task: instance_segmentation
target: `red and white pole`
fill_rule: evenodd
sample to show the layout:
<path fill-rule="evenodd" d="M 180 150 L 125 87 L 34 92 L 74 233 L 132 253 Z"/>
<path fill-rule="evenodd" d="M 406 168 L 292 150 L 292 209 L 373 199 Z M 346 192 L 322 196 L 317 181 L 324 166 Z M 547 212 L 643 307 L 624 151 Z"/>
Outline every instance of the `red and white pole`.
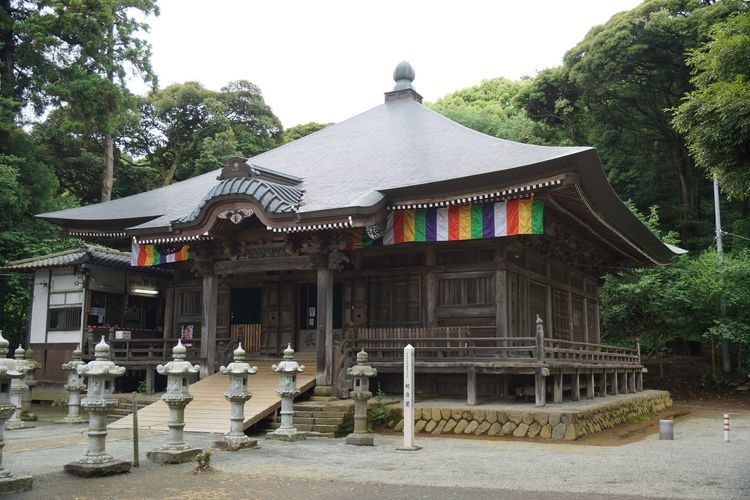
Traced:
<path fill-rule="evenodd" d="M 724 442 L 729 442 L 729 414 L 724 414 L 724 428 L 723 426 L 724 434 Z"/>

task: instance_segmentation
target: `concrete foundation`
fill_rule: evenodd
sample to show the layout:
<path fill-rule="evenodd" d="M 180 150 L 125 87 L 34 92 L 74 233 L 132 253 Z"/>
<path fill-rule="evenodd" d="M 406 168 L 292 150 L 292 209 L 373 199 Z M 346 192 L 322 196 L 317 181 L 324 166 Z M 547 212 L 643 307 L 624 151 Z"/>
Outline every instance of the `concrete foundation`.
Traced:
<path fill-rule="evenodd" d="M 24 491 L 32 491 L 32 484 L 33 480 L 31 476 L 20 476 L 12 475 L 14 476 L 0 478 L 0 494 L 24 492 Z"/>
<path fill-rule="evenodd" d="M 77 476 L 86 478 L 95 477 L 99 477 L 117 474 L 126 473 L 130 471 L 132 467 L 132 463 L 128 461 L 114 460 L 99 464 L 93 463 L 87 463 L 75 462 L 69 463 L 64 466 L 64 471 Z"/>
<path fill-rule="evenodd" d="M 370 434 L 366 434 L 350 433 L 346 438 L 346 443 L 351 445 L 366 446 L 374 446 L 374 437 Z"/>
<path fill-rule="evenodd" d="M 669 393 L 665 391 L 650 390 L 632 394 L 626 394 L 600 399 L 571 402 L 539 408 L 529 404 L 488 404 L 472 407 L 435 400 L 419 402 L 414 410 L 415 432 L 437 435 L 465 434 L 553 440 L 575 440 L 581 437 L 649 416 L 653 416 L 672 405 Z M 391 419 L 386 426 L 400 433 L 404 425 L 401 406 L 394 406 Z"/>
<path fill-rule="evenodd" d="M 258 447 L 257 440 L 244 436 L 245 439 L 235 437 L 225 436 L 224 438 L 213 442 L 213 447 L 227 451 L 236 451 L 242 449 L 250 449 Z"/>
<path fill-rule="evenodd" d="M 158 449 L 147 452 L 147 458 L 155 462 L 163 464 L 176 464 L 194 461 L 196 458 L 203 450 L 199 448 L 188 448 L 183 450 L 165 449 Z"/>
<path fill-rule="evenodd" d="M 277 429 L 274 431 L 266 434 L 266 439 L 270 439 L 274 440 L 291 442 L 292 441 L 297 441 L 306 439 L 306 432 L 302 432 L 295 429 Z"/>

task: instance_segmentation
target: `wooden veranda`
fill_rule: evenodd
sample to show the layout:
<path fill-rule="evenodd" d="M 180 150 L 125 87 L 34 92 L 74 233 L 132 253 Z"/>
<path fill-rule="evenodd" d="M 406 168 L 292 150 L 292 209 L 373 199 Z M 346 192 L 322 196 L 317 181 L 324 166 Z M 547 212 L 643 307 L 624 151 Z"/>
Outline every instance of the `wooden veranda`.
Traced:
<path fill-rule="evenodd" d="M 644 370 L 641 363 L 639 346 L 632 348 L 545 338 L 541 319 L 537 319 L 536 335 L 532 337 L 475 337 L 469 327 L 394 328 L 355 328 L 346 330 L 341 346 L 342 359 L 351 362 L 362 348 L 368 353 L 370 363 L 382 373 L 400 372 L 403 368 L 402 350 L 408 343 L 415 348 L 415 370 L 422 374 L 465 373 L 467 401 L 471 406 L 477 404 L 477 374 L 534 375 L 535 404 L 543 407 L 546 403 L 546 377 L 551 376 L 553 380 L 553 402 L 560 403 L 563 399 L 563 390 L 570 390 L 572 400 L 580 400 L 582 387 L 586 390 L 585 398 L 591 399 L 597 396 L 641 391 L 643 387 L 642 374 Z M 564 385 L 564 377 L 569 377 L 569 385 Z"/>

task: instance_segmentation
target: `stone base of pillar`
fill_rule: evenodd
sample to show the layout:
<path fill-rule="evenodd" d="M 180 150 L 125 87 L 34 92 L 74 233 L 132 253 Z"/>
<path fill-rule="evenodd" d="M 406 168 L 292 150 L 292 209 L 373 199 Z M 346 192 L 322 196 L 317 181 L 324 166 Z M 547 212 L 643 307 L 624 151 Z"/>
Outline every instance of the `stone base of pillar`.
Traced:
<path fill-rule="evenodd" d="M 23 492 L 32 490 L 32 484 L 33 480 L 31 476 L 19 476 L 11 475 L 9 476 L 0 478 L 0 494 Z"/>
<path fill-rule="evenodd" d="M 88 423 L 88 419 L 84 418 L 86 417 L 81 416 L 71 417 L 67 416 L 62 419 L 57 420 L 54 422 L 58 423 L 69 424 Z"/>
<path fill-rule="evenodd" d="M 213 446 L 224 451 L 236 451 L 242 449 L 257 448 L 257 440 L 250 438 L 244 434 L 240 436 L 235 436 L 225 435 L 221 440 L 214 441 Z"/>
<path fill-rule="evenodd" d="M 266 434 L 266 439 L 270 439 L 284 441 L 291 441 L 306 440 L 306 432 L 302 432 L 295 429 L 277 429 L 274 431 Z"/>
<path fill-rule="evenodd" d="M 176 464 L 194 461 L 196 458 L 203 450 L 199 448 L 189 448 L 177 450 L 162 448 L 147 452 L 147 458 L 157 463 L 166 464 Z"/>
<path fill-rule="evenodd" d="M 114 460 L 112 461 L 96 464 L 76 462 L 67 463 L 64 467 L 64 471 L 73 475 L 86 478 L 93 477 L 99 477 L 117 474 L 126 473 L 130 471 L 133 464 L 129 461 Z"/>
<path fill-rule="evenodd" d="M 16 421 L 7 421 L 5 424 L 5 430 L 13 430 L 29 428 L 34 428 L 36 425 L 24 421 L 18 420 Z"/>
<path fill-rule="evenodd" d="M 333 396 L 333 386 L 327 385 L 316 385 L 314 388 L 314 396 L 330 397 L 334 399 L 338 399 Z"/>
<path fill-rule="evenodd" d="M 374 439 L 371 434 L 351 433 L 346 438 L 346 444 L 354 445 L 359 446 L 374 446 Z"/>

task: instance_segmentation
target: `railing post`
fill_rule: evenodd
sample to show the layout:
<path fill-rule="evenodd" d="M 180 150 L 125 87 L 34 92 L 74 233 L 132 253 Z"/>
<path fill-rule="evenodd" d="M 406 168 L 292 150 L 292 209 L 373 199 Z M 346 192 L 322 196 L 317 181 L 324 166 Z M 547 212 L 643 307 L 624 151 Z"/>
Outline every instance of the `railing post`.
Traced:
<path fill-rule="evenodd" d="M 641 353 L 640 342 L 638 338 L 636 341 L 637 360 L 639 365 L 641 365 Z"/>
<path fill-rule="evenodd" d="M 537 361 L 542 362 L 545 360 L 544 343 L 544 332 L 543 321 L 538 313 L 536 316 L 536 355 Z"/>

